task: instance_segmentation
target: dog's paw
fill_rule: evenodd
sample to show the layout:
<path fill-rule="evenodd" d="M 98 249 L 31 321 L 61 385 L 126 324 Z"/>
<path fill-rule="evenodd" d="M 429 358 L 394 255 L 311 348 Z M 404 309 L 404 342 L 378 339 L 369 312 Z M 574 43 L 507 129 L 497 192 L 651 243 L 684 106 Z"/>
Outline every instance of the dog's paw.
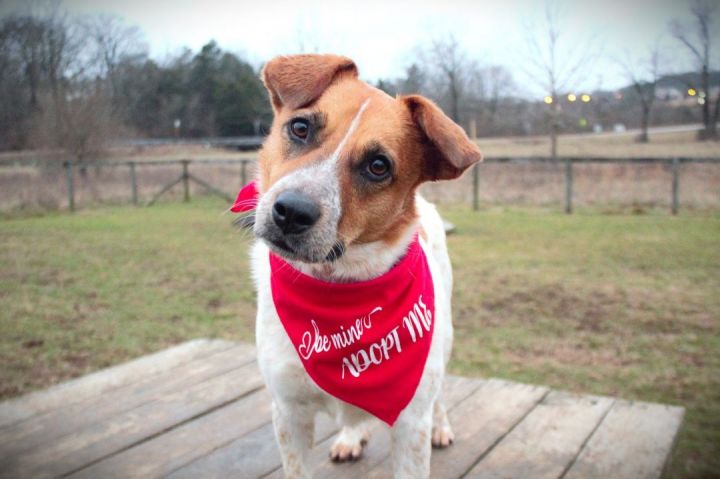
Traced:
<path fill-rule="evenodd" d="M 367 443 L 369 437 L 368 433 L 364 428 L 356 427 L 343 427 L 339 435 L 331 447 L 330 452 L 331 461 L 338 462 L 357 461 L 362 455 L 363 446 Z"/>
<path fill-rule="evenodd" d="M 431 440 L 432 442 L 432 446 L 436 448 L 445 448 L 452 444 L 454 440 L 454 435 L 449 425 L 441 427 L 433 427 Z"/>

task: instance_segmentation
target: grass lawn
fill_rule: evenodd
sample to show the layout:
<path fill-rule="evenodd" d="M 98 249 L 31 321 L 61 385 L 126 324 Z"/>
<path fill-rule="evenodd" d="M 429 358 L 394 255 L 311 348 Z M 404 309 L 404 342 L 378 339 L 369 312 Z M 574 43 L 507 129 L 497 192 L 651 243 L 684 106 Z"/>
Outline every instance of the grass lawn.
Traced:
<path fill-rule="evenodd" d="M 581 214 L 568 216 L 546 209 L 492 209 L 475 213 L 462 208 L 448 208 L 443 212 L 459 229 L 449 240 L 456 275 L 455 302 L 456 345 L 451 371 L 471 376 L 495 376 L 583 392 L 683 405 L 688 411 L 670 471 L 670 477 L 710 477 L 720 469 L 720 216 L 615 215 Z M 149 208 L 121 207 L 0 221 L 0 397 L 7 398 L 199 336 L 253 341 L 254 299 L 247 269 L 247 240 L 230 226 L 231 217 L 221 215 L 224 205 L 211 199 L 193 199 L 192 204 L 168 203 Z"/>

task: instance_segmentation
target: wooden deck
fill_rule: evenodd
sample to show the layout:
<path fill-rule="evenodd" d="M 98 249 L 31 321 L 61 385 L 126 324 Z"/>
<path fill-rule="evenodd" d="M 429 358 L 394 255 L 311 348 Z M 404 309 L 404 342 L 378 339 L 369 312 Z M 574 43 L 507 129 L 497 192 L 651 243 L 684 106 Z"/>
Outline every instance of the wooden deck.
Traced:
<path fill-rule="evenodd" d="M 154 477 L 189 478 L 230 477 L 283 477 L 270 419 L 270 397 L 259 375 L 252 346 L 223 341 L 197 340 L 4 403 L 0 403 L 0 478 L 34 477 L 107 478 Z M 494 379 L 485 380 L 450 377 L 445 392 L 457 440 L 451 448 L 432 452 L 432 478 L 660 478 L 683 417 L 683 408 L 603 397 L 576 395 L 550 389 Z M 378 425 L 361 460 L 353 464 L 332 464 L 327 456 L 336 428 L 328 418 L 320 416 L 316 425 L 316 446 L 311 454 L 316 477 L 390 477 L 388 429 Z"/>

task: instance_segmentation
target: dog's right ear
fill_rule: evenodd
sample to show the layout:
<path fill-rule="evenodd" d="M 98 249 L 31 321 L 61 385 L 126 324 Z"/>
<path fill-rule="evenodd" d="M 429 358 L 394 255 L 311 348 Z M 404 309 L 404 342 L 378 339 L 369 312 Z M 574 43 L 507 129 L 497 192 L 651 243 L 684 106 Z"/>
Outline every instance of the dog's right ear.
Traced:
<path fill-rule="evenodd" d="M 345 74 L 357 77 L 358 73 L 357 68 L 353 61 L 345 57 L 332 55 L 304 54 L 302 55 L 280 56 L 273 59 L 265 65 L 262 71 L 262 79 L 270 95 L 273 107 L 276 112 L 282 108 L 296 109 L 308 105 L 318 98 L 336 78 Z"/>
<path fill-rule="evenodd" d="M 466 170 L 475 163 L 482 161 L 482 154 L 476 143 L 470 140 L 462 128 L 443 113 L 441 109 L 428 99 L 418 95 L 408 95 L 399 97 L 406 105 L 416 126 L 423 137 L 423 143 L 425 147 L 425 180 L 447 180 L 457 178 Z"/>

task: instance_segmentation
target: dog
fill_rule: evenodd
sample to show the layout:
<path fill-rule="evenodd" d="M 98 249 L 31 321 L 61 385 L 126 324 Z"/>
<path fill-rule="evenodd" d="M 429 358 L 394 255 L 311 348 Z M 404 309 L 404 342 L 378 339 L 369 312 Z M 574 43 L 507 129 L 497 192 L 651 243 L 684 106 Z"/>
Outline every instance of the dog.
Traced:
<path fill-rule="evenodd" d="M 329 454 L 334 461 L 358 460 L 375 416 L 391 426 L 394 478 L 428 478 L 431 448 L 451 445 L 454 436 L 440 394 L 453 340 L 451 309 L 452 270 L 446 247 L 444 224 L 435 208 L 416 192 L 423 182 L 454 179 L 483 157 L 479 149 L 432 101 L 418 95 L 392 97 L 358 79 L 358 69 L 351 59 L 334 55 L 295 55 L 276 57 L 265 65 L 261 75 L 275 114 L 271 130 L 259 154 L 251 263 L 257 294 L 256 350 L 261 373 L 272 396 L 273 424 L 286 478 L 311 477 L 307 456 L 313 444 L 314 417 L 320 411 L 335 417 L 341 429 Z"/>

